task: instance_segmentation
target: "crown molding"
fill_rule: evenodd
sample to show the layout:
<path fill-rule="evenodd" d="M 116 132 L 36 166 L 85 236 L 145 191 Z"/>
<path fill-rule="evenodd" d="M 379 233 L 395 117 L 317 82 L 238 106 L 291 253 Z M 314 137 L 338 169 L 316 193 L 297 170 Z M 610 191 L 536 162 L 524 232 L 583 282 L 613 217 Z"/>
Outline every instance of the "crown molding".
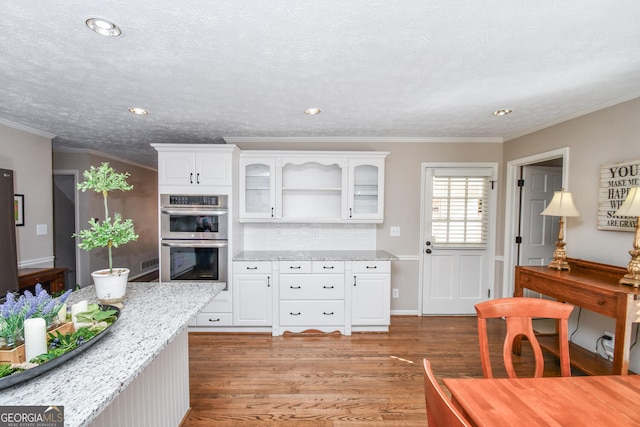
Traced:
<path fill-rule="evenodd" d="M 224 140 L 231 144 L 246 143 L 276 143 L 280 142 L 291 143 L 338 143 L 345 142 L 368 143 L 504 143 L 503 137 L 239 137 L 226 137 L 225 135 Z"/>
<path fill-rule="evenodd" d="M 43 137 L 52 140 L 58 135 L 53 134 L 33 128 L 28 126 L 13 122 L 0 118 L 0 125 L 2 125 L 11 128 L 29 133 L 34 135 Z"/>

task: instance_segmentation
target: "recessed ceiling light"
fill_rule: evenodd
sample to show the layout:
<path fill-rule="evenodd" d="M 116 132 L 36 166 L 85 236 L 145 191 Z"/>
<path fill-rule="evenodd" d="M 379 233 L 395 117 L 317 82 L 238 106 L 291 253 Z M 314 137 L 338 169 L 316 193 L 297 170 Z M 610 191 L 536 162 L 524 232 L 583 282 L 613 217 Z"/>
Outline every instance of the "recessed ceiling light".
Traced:
<path fill-rule="evenodd" d="M 312 115 L 316 115 L 321 113 L 321 110 L 318 108 L 310 108 L 305 110 L 305 114 Z"/>
<path fill-rule="evenodd" d="M 101 35 L 109 37 L 116 37 L 120 35 L 121 31 L 116 25 L 109 21 L 99 18 L 89 18 L 85 22 L 88 28 Z"/>
<path fill-rule="evenodd" d="M 504 116 L 509 114 L 513 111 L 510 109 L 500 109 L 495 111 L 492 113 L 496 116 Z"/>
<path fill-rule="evenodd" d="M 137 107 L 133 107 L 129 108 L 129 112 L 130 112 L 136 115 L 147 115 L 148 113 L 148 111 L 146 109 Z"/>

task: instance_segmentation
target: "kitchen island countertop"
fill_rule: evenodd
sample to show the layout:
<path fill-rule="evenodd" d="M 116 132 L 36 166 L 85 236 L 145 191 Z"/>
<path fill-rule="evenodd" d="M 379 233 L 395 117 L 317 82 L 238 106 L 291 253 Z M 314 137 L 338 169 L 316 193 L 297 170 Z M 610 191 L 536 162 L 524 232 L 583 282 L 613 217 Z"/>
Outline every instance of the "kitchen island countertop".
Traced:
<path fill-rule="evenodd" d="M 3 405 L 17 406 L 32 405 L 48 405 L 64 406 L 65 426 L 86 426 L 95 418 L 187 327 L 187 322 L 223 289 L 224 283 L 157 283 L 132 282 L 127 285 L 127 291 L 120 317 L 101 340 L 79 355 L 56 368 L 33 379 L 0 391 L 0 400 Z M 67 302 L 68 306 L 85 299 L 90 303 L 97 303 L 94 285 L 72 292 Z"/>
<path fill-rule="evenodd" d="M 379 250 L 319 250 L 317 251 L 246 251 L 238 253 L 233 257 L 233 261 L 290 261 L 313 260 L 356 261 L 390 261 L 397 260 L 397 257 L 385 251 Z"/>

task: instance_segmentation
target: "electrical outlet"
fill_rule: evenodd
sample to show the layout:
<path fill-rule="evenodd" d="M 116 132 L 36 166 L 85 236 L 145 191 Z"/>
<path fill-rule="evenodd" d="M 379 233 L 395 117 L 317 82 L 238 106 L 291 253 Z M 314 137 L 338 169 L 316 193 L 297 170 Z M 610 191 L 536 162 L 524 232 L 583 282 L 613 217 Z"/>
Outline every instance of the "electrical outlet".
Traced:
<path fill-rule="evenodd" d="M 605 350 L 605 351 L 609 357 L 613 357 L 614 345 L 615 340 L 615 336 L 612 332 L 605 331 L 603 335 L 603 336 L 607 336 L 611 338 L 609 339 L 604 339 L 602 340 L 602 344 Z"/>
<path fill-rule="evenodd" d="M 398 288 L 394 288 L 392 291 L 392 297 L 395 298 L 399 298 L 399 290 Z"/>

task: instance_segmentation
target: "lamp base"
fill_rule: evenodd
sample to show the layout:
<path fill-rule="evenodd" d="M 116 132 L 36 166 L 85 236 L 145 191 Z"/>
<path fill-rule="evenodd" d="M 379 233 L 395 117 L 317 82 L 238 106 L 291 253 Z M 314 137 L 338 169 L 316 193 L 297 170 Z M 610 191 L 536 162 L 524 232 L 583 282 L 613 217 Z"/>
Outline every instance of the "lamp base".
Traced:
<path fill-rule="evenodd" d="M 640 249 L 635 249 L 628 252 L 632 258 L 627 267 L 628 273 L 624 277 L 619 280 L 619 283 L 629 285 L 636 287 L 640 287 Z"/>
<path fill-rule="evenodd" d="M 549 269 L 564 270 L 570 270 L 569 264 L 566 260 L 567 257 L 564 248 L 566 244 L 563 240 L 558 240 L 556 243 L 556 248 L 553 255 L 553 261 L 552 259 L 548 266 Z"/>

